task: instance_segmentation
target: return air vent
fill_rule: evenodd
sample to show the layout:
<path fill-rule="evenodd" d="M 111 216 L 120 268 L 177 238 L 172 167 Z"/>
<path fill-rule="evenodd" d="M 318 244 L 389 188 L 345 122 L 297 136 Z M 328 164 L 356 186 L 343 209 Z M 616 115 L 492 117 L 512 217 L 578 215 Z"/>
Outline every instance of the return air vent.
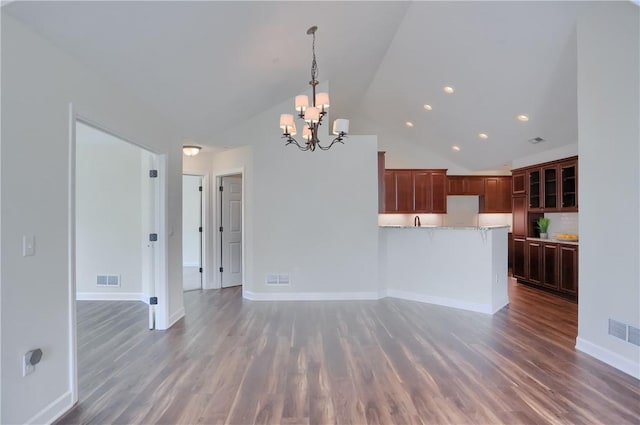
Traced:
<path fill-rule="evenodd" d="M 275 274 L 267 274 L 266 276 L 265 283 L 268 285 L 275 285 L 286 286 L 290 285 L 290 276 L 289 274 L 281 273 L 277 274 L 273 273 Z"/>
<path fill-rule="evenodd" d="M 108 287 L 120 287 L 120 276 L 118 275 L 97 275 L 97 279 L 96 282 L 97 286 Z"/>
<path fill-rule="evenodd" d="M 609 319 L 609 325 L 608 334 L 620 339 L 625 340 L 627 339 L 627 325 L 621 322 L 616 321 L 612 319 Z"/>
<path fill-rule="evenodd" d="M 535 137 L 527 141 L 532 144 L 537 144 L 543 142 L 547 141 L 546 140 L 540 137 Z"/>
<path fill-rule="evenodd" d="M 637 346 L 640 346 L 640 329 L 629 325 L 628 328 L 628 335 L 627 340 L 628 342 Z"/>

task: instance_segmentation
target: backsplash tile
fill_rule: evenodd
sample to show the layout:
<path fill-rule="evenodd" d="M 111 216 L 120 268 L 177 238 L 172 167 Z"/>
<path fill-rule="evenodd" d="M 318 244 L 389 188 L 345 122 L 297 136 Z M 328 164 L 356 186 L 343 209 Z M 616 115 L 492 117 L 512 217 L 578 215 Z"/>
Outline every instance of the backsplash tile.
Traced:
<path fill-rule="evenodd" d="M 552 237 L 558 233 L 568 233 L 579 234 L 579 223 L 578 219 L 579 213 L 544 213 L 545 217 L 550 219 L 550 222 L 548 230 L 548 234 Z"/>

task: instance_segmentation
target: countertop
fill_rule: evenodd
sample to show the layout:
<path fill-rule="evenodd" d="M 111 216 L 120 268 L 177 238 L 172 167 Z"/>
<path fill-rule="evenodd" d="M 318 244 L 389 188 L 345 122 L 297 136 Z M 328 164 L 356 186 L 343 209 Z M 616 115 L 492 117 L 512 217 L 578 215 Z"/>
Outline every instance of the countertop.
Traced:
<path fill-rule="evenodd" d="M 572 241 L 564 240 L 553 238 L 549 238 L 545 239 L 532 237 L 527 237 L 526 240 L 538 241 L 545 242 L 560 243 L 570 245 L 579 245 L 579 241 Z"/>
<path fill-rule="evenodd" d="M 428 229 L 451 230 L 488 230 L 504 228 L 508 228 L 511 226 L 505 225 L 483 226 L 446 226 L 424 225 L 420 226 L 402 225 L 379 225 L 380 228 L 392 228 L 415 229 Z"/>

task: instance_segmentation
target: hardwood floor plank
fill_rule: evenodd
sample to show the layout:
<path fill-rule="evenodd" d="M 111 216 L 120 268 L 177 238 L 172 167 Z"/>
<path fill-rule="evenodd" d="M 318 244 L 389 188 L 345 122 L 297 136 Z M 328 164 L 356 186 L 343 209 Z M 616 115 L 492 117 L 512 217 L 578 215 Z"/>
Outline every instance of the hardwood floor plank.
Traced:
<path fill-rule="evenodd" d="M 577 306 L 571 303 L 510 281 L 510 305 L 492 316 L 403 300 L 336 302 L 251 302 L 241 298 L 241 288 L 184 293 L 187 316 L 166 332 L 146 330 L 147 306 L 137 302 L 78 302 L 78 357 L 80 401 L 58 424 L 504 424 L 640 424 L 640 382 L 574 349 L 577 326 Z"/>

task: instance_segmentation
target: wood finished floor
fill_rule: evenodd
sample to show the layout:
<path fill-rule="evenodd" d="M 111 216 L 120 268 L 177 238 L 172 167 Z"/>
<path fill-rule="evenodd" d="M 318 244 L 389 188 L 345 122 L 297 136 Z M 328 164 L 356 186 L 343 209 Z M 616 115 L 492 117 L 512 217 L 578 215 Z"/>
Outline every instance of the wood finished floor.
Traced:
<path fill-rule="evenodd" d="M 600 424 L 640 423 L 640 382 L 574 349 L 577 326 L 577 305 L 510 282 L 510 305 L 493 316 L 401 300 L 330 302 L 252 302 L 241 299 L 241 288 L 184 293 L 187 316 L 167 332 L 146 330 L 146 305 L 134 302 L 78 302 L 78 320 L 80 403 L 57 423 L 62 424 L 440 424 L 534 424 L 557 423 Z"/>

